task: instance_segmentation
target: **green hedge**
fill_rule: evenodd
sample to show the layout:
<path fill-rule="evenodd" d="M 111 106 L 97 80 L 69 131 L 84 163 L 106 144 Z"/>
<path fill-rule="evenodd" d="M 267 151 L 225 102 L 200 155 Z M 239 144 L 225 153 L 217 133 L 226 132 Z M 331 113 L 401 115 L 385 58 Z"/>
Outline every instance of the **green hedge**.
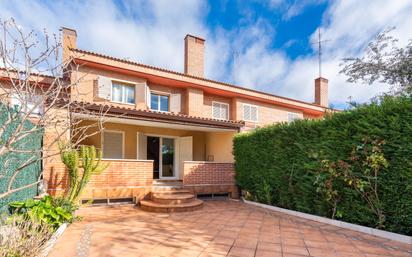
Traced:
<path fill-rule="evenodd" d="M 33 157 L 33 154 L 40 154 L 37 150 L 36 153 L 30 152 L 9 152 L 0 156 L 0 172 L 1 176 L 0 181 L 0 193 L 6 192 L 8 184 L 12 175 L 14 174 L 16 169 L 22 165 L 26 161 Z M 37 161 L 22 169 L 16 177 L 12 186 L 12 188 L 17 188 L 36 182 L 41 171 L 41 161 L 39 156 L 34 157 Z M 12 134 L 21 122 L 19 118 L 15 119 L 10 125 L 5 126 L 5 122 L 8 117 L 8 113 L 12 111 L 12 115 L 17 115 L 14 110 L 8 108 L 0 103 L 0 127 L 5 127 L 5 131 L 0 136 L 0 146 L 2 146 Z M 8 210 L 8 203 L 14 201 L 22 201 L 26 199 L 31 198 L 37 195 L 37 185 L 18 191 L 4 198 L 0 198 L 0 212 L 4 212 Z M 32 150 L 41 149 L 42 145 L 43 134 L 43 130 L 36 130 L 36 132 L 29 135 L 14 144 L 13 147 L 20 150 Z M 27 120 L 24 125 L 23 131 L 30 130 L 35 125 Z"/>
<path fill-rule="evenodd" d="M 269 201 L 274 205 L 285 208 L 327 217 L 331 217 L 331 211 L 330 206 L 323 196 L 316 190 L 315 181 L 317 172 L 321 169 L 321 164 L 318 158 L 313 158 L 313 154 L 319 154 L 322 158 L 333 161 L 348 160 L 354 147 L 361 145 L 365 137 L 386 141 L 381 148 L 390 165 L 379 174 L 378 185 L 379 196 L 386 219 L 384 226 L 385 230 L 412 235 L 412 99 L 408 97 L 386 97 L 379 102 L 360 106 L 352 110 L 328 116 L 323 120 L 301 120 L 288 124 L 284 123 L 257 129 L 252 132 L 238 134 L 234 139 L 234 152 L 236 167 L 236 179 L 241 188 L 249 193 L 254 200 L 265 203 Z M 349 222 L 372 227 L 377 225 L 377 219 L 359 193 L 344 185 L 337 188 L 341 199 L 337 206 L 342 215 L 339 219 Z"/>

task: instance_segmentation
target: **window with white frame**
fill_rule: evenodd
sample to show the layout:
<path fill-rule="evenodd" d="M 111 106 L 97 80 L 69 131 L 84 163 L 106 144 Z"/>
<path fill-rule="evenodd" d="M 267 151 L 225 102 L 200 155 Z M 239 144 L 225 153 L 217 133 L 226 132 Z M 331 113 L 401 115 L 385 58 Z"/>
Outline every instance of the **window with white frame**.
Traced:
<path fill-rule="evenodd" d="M 131 85 L 124 84 L 118 83 L 113 81 L 112 84 L 111 101 L 114 102 L 130 104 L 135 104 L 135 87 Z"/>
<path fill-rule="evenodd" d="M 120 131 L 103 131 L 102 143 L 103 153 L 103 158 L 108 159 L 123 159 L 124 153 L 124 133 Z"/>
<path fill-rule="evenodd" d="M 212 117 L 216 119 L 227 120 L 229 119 L 229 104 L 225 103 L 216 102 L 212 102 Z"/>
<path fill-rule="evenodd" d="M 294 121 L 295 120 L 301 119 L 301 117 L 298 113 L 294 113 L 288 112 L 288 117 L 287 115 L 288 121 L 289 123 Z"/>
<path fill-rule="evenodd" d="M 21 111 L 25 113 L 30 112 L 34 115 L 41 115 L 43 112 L 43 99 L 42 97 L 38 95 L 34 95 L 24 94 L 13 93 L 11 97 L 11 102 L 12 106 L 18 106 L 18 107 Z"/>
<path fill-rule="evenodd" d="M 151 94 L 150 103 L 150 107 L 152 110 L 164 112 L 168 112 L 169 110 L 169 97 L 168 95 L 164 95 L 158 94 L 152 92 Z"/>
<path fill-rule="evenodd" d="M 258 107 L 254 105 L 244 104 L 243 105 L 243 118 L 245 121 L 249 121 L 256 122 L 258 121 Z"/>

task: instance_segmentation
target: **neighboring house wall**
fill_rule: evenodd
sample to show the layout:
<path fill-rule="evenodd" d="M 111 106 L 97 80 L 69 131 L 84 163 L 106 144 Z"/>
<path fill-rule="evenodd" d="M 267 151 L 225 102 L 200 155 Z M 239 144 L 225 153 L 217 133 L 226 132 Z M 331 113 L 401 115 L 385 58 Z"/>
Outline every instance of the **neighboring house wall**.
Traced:
<path fill-rule="evenodd" d="M 236 118 L 240 120 L 244 120 L 244 105 L 246 104 L 254 106 L 257 106 L 257 122 L 254 123 L 258 126 L 263 126 L 281 122 L 288 122 L 288 113 L 293 113 L 297 114 L 301 118 L 303 118 L 303 112 L 299 110 L 290 108 L 285 108 L 285 107 L 268 104 L 257 102 L 259 101 L 253 101 L 245 99 L 241 99 L 237 98 L 236 101 Z"/>
<path fill-rule="evenodd" d="M 233 162 L 234 158 L 232 153 L 233 145 L 233 137 L 237 132 L 208 132 L 206 138 L 206 161 L 225 162 Z"/>

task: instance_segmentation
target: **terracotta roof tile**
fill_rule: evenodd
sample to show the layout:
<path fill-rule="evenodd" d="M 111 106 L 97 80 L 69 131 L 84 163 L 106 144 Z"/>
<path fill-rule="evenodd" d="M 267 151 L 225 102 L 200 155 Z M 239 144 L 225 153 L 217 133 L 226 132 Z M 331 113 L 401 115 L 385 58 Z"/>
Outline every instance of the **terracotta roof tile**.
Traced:
<path fill-rule="evenodd" d="M 106 104 L 100 104 L 84 102 L 73 102 L 73 106 L 78 106 L 90 111 L 103 112 L 107 113 L 108 116 L 129 117 L 134 118 L 141 120 L 149 119 L 151 120 L 155 120 L 159 122 L 164 122 L 189 123 L 195 125 L 205 125 L 215 127 L 222 127 L 234 129 L 238 129 L 244 126 L 244 121 L 222 120 L 210 118 L 191 116 L 183 114 L 178 113 L 166 112 L 162 112 L 150 110 L 142 109 L 134 109 L 126 107 L 122 107 L 114 106 Z"/>

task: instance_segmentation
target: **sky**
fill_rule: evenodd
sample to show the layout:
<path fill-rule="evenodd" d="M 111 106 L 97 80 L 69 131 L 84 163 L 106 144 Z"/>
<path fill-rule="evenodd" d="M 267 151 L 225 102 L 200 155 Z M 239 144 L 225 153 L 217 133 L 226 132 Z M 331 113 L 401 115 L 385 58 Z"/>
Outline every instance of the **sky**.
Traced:
<path fill-rule="evenodd" d="M 340 73 L 342 58 L 361 56 L 369 42 L 381 31 L 389 27 L 397 27 L 391 34 L 398 38 L 401 46 L 406 44 L 412 37 L 412 0 L 346 0 L 338 1 L 316 0 L 209 0 L 179 0 L 71 1 L 17 1 L 5 0 L 0 2 L 0 18 L 4 20 L 13 17 L 24 30 L 41 32 L 45 29 L 50 33 L 58 33 L 61 26 L 69 27 L 77 30 L 79 48 L 177 71 L 183 72 L 183 40 L 186 34 L 196 35 L 206 39 L 205 67 L 205 77 L 212 79 L 283 96 L 310 102 L 314 102 L 314 79 L 318 77 L 317 34 L 319 28 L 323 37 L 322 76 L 329 79 L 329 101 L 334 108 L 346 109 L 349 98 L 360 103 L 365 102 L 381 92 L 389 90 L 388 86 L 380 84 L 369 85 L 348 83 L 345 76 Z"/>

